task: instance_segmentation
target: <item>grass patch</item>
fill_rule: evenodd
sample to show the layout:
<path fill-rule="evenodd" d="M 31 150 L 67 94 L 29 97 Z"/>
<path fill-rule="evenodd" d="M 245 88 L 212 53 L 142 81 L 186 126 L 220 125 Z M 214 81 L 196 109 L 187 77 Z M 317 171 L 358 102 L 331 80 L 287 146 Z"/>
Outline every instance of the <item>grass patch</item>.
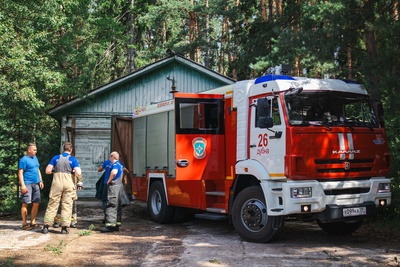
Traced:
<path fill-rule="evenodd" d="M 65 249 L 65 245 L 63 244 L 63 240 L 62 240 L 58 243 L 60 244 L 53 245 L 55 244 L 48 244 L 44 249 L 45 251 L 49 251 L 56 255 L 61 255 L 63 252 L 64 247 Z"/>
<path fill-rule="evenodd" d="M 222 264 L 222 261 L 216 259 L 212 259 L 208 261 L 211 263 L 218 264 Z"/>
<path fill-rule="evenodd" d="M 85 229 L 78 232 L 79 236 L 90 236 L 95 228 L 96 227 L 92 224 L 91 224 L 88 229 Z"/>
<path fill-rule="evenodd" d="M 11 258 L 7 258 L 5 262 L 5 266 L 10 267 L 11 267 L 15 266 L 13 262 L 15 260 Z"/>

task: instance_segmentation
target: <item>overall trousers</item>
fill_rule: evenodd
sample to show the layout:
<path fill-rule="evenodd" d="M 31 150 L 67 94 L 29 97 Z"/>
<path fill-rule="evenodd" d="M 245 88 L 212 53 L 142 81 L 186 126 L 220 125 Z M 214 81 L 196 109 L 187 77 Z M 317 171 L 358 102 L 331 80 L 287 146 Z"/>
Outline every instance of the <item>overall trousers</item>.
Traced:
<path fill-rule="evenodd" d="M 71 222 L 72 208 L 73 201 L 76 197 L 76 194 L 74 182 L 74 174 L 72 173 L 72 169 L 69 163 L 69 156 L 65 157 L 61 155 L 59 160 L 54 168 L 53 180 L 50 191 L 49 201 L 44 218 L 44 224 L 47 225 L 53 224 L 61 200 L 62 211 L 61 209 L 61 226 L 70 226 Z"/>

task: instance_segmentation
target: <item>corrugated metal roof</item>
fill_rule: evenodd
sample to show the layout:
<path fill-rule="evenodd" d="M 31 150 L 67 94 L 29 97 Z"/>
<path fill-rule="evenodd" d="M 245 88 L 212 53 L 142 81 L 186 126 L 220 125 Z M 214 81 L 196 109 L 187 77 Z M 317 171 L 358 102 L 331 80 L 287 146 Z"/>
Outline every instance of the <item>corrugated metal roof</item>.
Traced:
<path fill-rule="evenodd" d="M 48 110 L 47 113 L 59 121 L 63 115 L 72 113 L 79 114 L 107 114 L 111 115 L 124 114 L 129 114 L 137 107 L 174 98 L 170 92 L 173 78 L 176 86 L 176 90 L 180 92 L 199 92 L 234 83 L 234 80 L 209 69 L 197 63 L 179 55 L 173 55 L 173 56 L 160 60 L 134 72 L 95 89 L 88 93 L 85 97 L 73 99 L 65 103 Z"/>

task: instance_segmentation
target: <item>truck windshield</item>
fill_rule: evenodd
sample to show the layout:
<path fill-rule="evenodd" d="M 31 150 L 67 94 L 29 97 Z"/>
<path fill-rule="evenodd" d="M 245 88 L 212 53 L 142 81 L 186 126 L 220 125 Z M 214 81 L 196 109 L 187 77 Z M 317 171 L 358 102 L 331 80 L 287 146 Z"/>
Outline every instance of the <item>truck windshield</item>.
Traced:
<path fill-rule="evenodd" d="M 378 127 L 378 121 L 367 96 L 355 94 L 335 92 L 327 92 L 304 91 L 296 95 L 289 95 L 285 96 L 285 103 L 290 125 L 322 125 L 326 126 L 335 125 L 342 125 L 352 127 Z"/>

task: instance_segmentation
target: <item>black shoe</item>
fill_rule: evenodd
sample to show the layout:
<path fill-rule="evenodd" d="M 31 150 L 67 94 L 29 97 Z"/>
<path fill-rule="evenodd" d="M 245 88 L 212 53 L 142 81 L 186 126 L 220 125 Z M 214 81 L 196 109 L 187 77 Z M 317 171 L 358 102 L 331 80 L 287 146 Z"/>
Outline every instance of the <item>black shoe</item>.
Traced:
<path fill-rule="evenodd" d="M 60 226 L 61 225 L 57 222 L 56 221 L 53 225 L 53 228 L 59 228 Z"/>
<path fill-rule="evenodd" d="M 61 232 L 61 234 L 68 234 L 69 232 L 66 226 L 63 226 Z"/>
<path fill-rule="evenodd" d="M 105 233 L 117 231 L 116 228 L 116 227 L 111 226 L 107 226 L 99 231 L 102 233 Z"/>
<path fill-rule="evenodd" d="M 120 231 L 120 226 L 118 225 L 116 226 L 115 227 L 115 231 Z"/>
<path fill-rule="evenodd" d="M 70 226 L 70 228 L 77 228 L 77 227 L 76 223 L 71 223 Z"/>
<path fill-rule="evenodd" d="M 49 225 L 44 225 L 41 231 L 43 234 L 47 234 L 48 232 Z"/>

